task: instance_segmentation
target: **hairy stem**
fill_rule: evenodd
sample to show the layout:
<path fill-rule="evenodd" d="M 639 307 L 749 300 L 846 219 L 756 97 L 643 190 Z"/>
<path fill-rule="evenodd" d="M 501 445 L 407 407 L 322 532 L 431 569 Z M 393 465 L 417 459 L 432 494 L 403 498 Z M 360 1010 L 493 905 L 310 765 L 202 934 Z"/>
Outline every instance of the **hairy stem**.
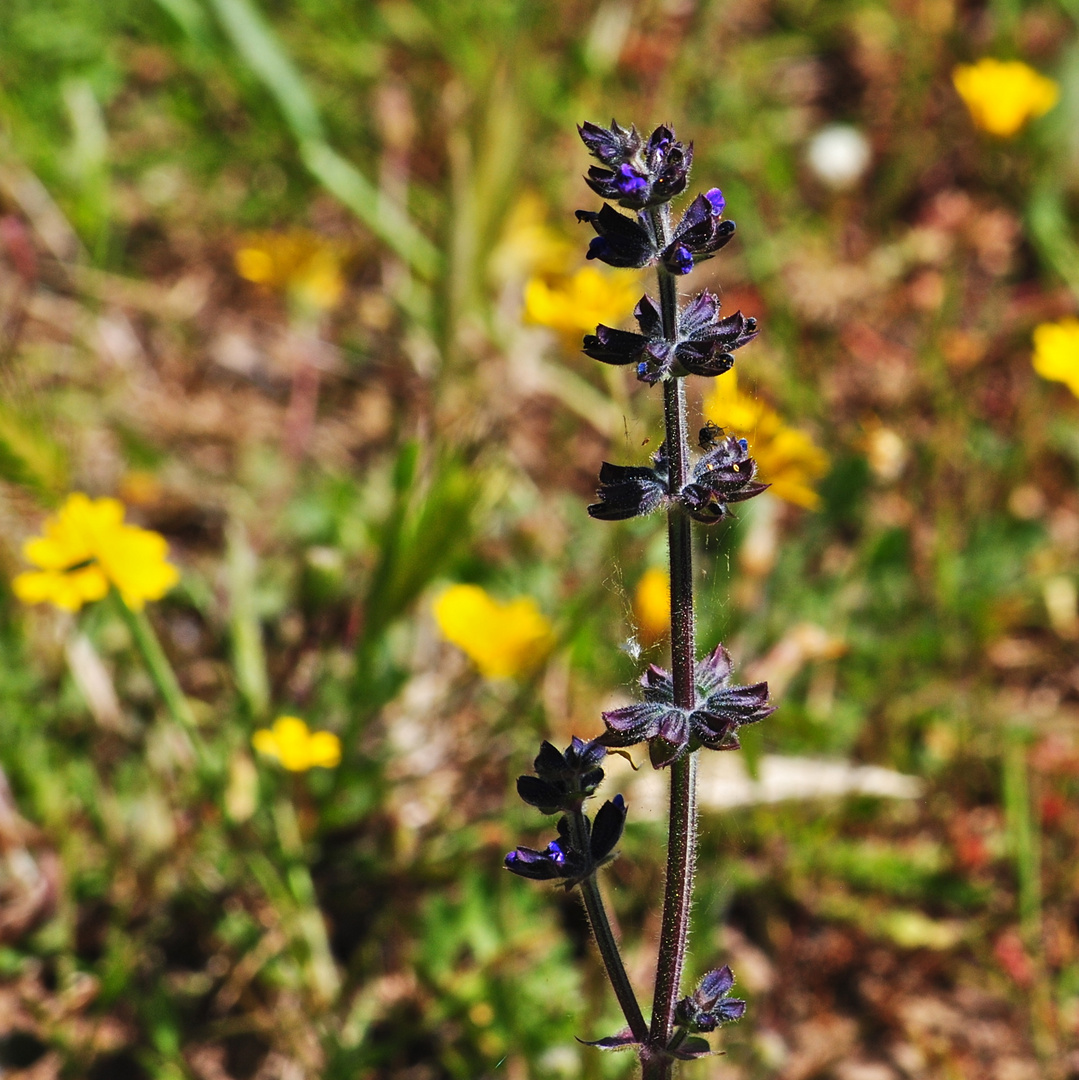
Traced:
<path fill-rule="evenodd" d="M 622 961 L 619 949 L 608 919 L 596 876 L 593 872 L 580 883 L 581 893 L 590 924 L 610 981 L 632 1034 L 642 1043 L 647 1041 L 649 1032 Z M 581 811 L 569 816 L 573 844 L 580 851 L 589 851 L 589 826 Z"/>
<path fill-rule="evenodd" d="M 667 872 L 650 1039 L 653 1052 L 666 1047 L 671 1036 L 686 952 L 697 846 L 696 752 L 684 756 L 671 767 L 671 784 Z M 676 503 L 668 509 L 671 609 L 671 649 L 675 704 L 688 710 L 695 706 L 695 638 L 690 520 Z M 688 481 L 689 456 L 684 381 L 672 377 L 664 382 L 664 412 L 671 492 L 680 490 Z M 677 338 L 679 313 L 675 280 L 662 266 L 659 271 L 659 288 L 664 334 L 670 341 Z M 660 1053 L 651 1053 L 644 1061 L 645 1080 L 660 1080 L 669 1075 L 673 1061 Z M 670 222 L 657 212 L 652 217 L 652 225 L 661 241 L 666 242 Z"/>

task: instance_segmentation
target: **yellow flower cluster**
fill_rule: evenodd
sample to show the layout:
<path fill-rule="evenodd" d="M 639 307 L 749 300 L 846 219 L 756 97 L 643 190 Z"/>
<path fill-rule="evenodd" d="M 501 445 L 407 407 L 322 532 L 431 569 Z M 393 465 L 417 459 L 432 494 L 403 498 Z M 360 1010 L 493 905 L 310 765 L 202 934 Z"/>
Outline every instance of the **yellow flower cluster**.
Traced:
<path fill-rule="evenodd" d="M 554 643 L 553 628 L 531 597 L 519 597 L 506 602 L 497 601 L 478 585 L 459 584 L 450 587 L 437 598 L 433 609 L 440 631 L 447 640 L 464 651 L 486 678 L 512 678 L 532 671 L 547 655 Z"/>
<path fill-rule="evenodd" d="M 530 279 L 525 286 L 524 305 L 527 321 L 549 327 L 569 336 L 593 332 L 599 323 L 619 326 L 640 297 L 640 284 L 635 275 L 609 274 L 591 266 L 586 266 L 569 275 L 562 275 L 549 280 L 538 276 Z"/>
<path fill-rule="evenodd" d="M 160 534 L 124 522 L 125 506 L 113 498 L 91 499 L 83 493 L 71 494 L 57 513 L 44 521 L 43 536 L 28 540 L 22 549 L 27 560 L 40 569 L 19 574 L 11 584 L 16 597 L 26 604 L 48 602 L 74 613 L 86 603 L 104 598 L 111 586 L 117 589 L 127 606 L 140 611 L 147 600 L 159 600 L 180 579 L 177 569 L 166 561 L 167 543 Z"/>
<path fill-rule="evenodd" d="M 1029 120 L 1046 114 L 1058 101 L 1060 92 L 1059 85 L 1021 61 L 1002 61 L 984 57 L 973 65 L 958 65 L 953 72 L 953 84 L 969 111 L 975 126 L 991 134 L 1006 138 L 1015 135 Z"/>
<path fill-rule="evenodd" d="M 1075 318 L 1066 318 L 1058 322 L 1041 324 L 1034 329 L 1033 336 L 1034 351 L 1033 358 L 1033 369 L 1045 379 L 1063 382 L 1074 395 L 1079 397 L 1079 321 Z"/>
<path fill-rule="evenodd" d="M 730 432 L 744 437 L 749 441 L 751 454 L 758 464 L 758 480 L 771 484 L 770 493 L 800 507 L 815 510 L 821 501 L 813 485 L 823 477 L 829 466 L 829 456 L 803 432 L 786 425 L 777 412 L 765 403 L 740 391 L 737 385 L 736 373 L 733 369 L 715 380 L 714 389 L 704 401 L 704 417 Z"/>
<path fill-rule="evenodd" d="M 670 598 L 669 575 L 659 568 L 649 568 L 640 578 L 635 589 L 633 599 L 633 609 L 640 635 L 645 645 L 658 643 L 670 633 Z"/>
<path fill-rule="evenodd" d="M 251 282 L 286 291 L 292 299 L 305 309 L 323 312 L 334 307 L 340 298 L 345 285 L 342 270 L 344 252 L 342 247 L 306 230 L 293 230 L 285 233 L 256 233 L 248 235 L 234 257 L 235 267 L 240 276 Z"/>
<path fill-rule="evenodd" d="M 272 727 L 256 731 L 252 737 L 252 744 L 258 752 L 277 761 L 287 770 L 296 772 L 307 771 L 313 767 L 334 768 L 341 762 L 341 743 L 337 735 L 327 731 L 312 732 L 301 718 L 290 716 L 283 716 L 276 719 Z"/>

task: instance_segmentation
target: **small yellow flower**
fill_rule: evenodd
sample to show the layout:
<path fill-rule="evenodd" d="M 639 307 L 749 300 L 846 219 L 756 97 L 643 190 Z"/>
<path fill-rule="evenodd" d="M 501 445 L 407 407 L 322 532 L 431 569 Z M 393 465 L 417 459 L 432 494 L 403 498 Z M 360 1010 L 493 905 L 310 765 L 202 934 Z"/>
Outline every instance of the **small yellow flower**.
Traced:
<path fill-rule="evenodd" d="M 1063 382 L 1075 396 L 1079 397 L 1079 319 L 1066 318 L 1056 323 L 1046 323 L 1038 325 L 1033 332 L 1034 353 L 1033 364 L 1034 370 L 1045 379 Z"/>
<path fill-rule="evenodd" d="M 619 325 L 640 298 L 640 284 L 633 275 L 609 274 L 587 265 L 571 275 L 559 277 L 550 282 L 542 277 L 533 277 L 526 283 L 524 301 L 525 315 L 528 321 L 554 329 L 568 336 L 593 332 L 598 324 Z"/>
<path fill-rule="evenodd" d="M 657 568 L 649 568 L 640 578 L 635 589 L 633 599 L 633 609 L 641 637 L 645 644 L 651 645 L 662 640 L 670 633 L 670 599 L 669 578 L 667 573 Z"/>
<path fill-rule="evenodd" d="M 287 770 L 297 772 L 306 771 L 314 767 L 335 768 L 341 761 L 341 744 L 337 735 L 327 731 L 312 732 L 301 718 L 290 716 L 283 716 L 276 719 L 272 728 L 257 730 L 252 737 L 252 744 L 259 753 L 276 760 Z"/>
<path fill-rule="evenodd" d="M 1047 113 L 1059 101 L 1059 85 L 1021 61 L 1001 61 L 985 57 L 973 65 L 958 65 L 953 71 L 953 84 L 968 108 L 975 126 L 994 135 L 1006 138 L 1015 135 L 1029 120 Z"/>
<path fill-rule="evenodd" d="M 501 238 L 491 258 L 491 266 L 496 277 L 504 281 L 520 279 L 534 274 L 549 275 L 563 274 L 572 261 L 578 257 L 579 248 L 564 235 L 547 224 L 547 205 L 536 192 L 526 192 L 518 201 L 507 217 Z"/>
<path fill-rule="evenodd" d="M 247 280 L 272 288 L 284 290 L 302 308 L 316 312 L 329 310 L 337 304 L 344 289 L 344 280 L 341 269 L 345 254 L 341 246 L 305 230 L 294 230 L 284 233 L 257 233 L 247 236 L 243 245 L 234 254 L 234 264 L 239 275 Z"/>
<path fill-rule="evenodd" d="M 817 509 L 820 499 L 813 485 L 826 473 L 829 466 L 829 456 L 803 432 L 786 425 L 777 412 L 765 403 L 739 391 L 734 369 L 715 380 L 714 388 L 704 402 L 704 417 L 730 432 L 748 438 L 751 454 L 758 464 L 758 480 L 771 484 L 770 492 L 781 499 L 808 509 Z"/>
<path fill-rule="evenodd" d="M 125 603 L 134 610 L 141 610 L 146 600 L 160 599 L 180 579 L 177 569 L 166 561 L 167 543 L 160 534 L 124 522 L 124 505 L 114 498 L 93 499 L 81 493 L 71 494 L 57 513 L 44 521 L 44 535 L 27 541 L 23 549 L 26 559 L 40 569 L 19 574 L 11 584 L 16 597 L 26 604 L 48 602 L 75 613 L 85 603 L 104 598 L 111 584 L 119 591 Z"/>
<path fill-rule="evenodd" d="M 519 597 L 507 602 L 498 602 L 479 586 L 461 584 L 452 586 L 440 595 L 434 603 L 434 614 L 443 636 L 466 653 L 486 678 L 512 678 L 534 669 L 545 657 L 555 642 L 551 625 L 530 596 Z"/>

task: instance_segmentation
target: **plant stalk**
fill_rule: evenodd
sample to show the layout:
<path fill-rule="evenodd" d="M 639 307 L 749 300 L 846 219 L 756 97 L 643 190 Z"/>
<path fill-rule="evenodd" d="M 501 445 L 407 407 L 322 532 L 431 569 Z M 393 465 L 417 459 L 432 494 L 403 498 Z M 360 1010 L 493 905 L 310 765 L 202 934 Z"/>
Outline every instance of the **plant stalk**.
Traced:
<path fill-rule="evenodd" d="M 194 714 L 155 632 L 144 611 L 136 611 L 129 607 L 118 593 L 114 593 L 115 604 L 131 634 L 136 647 L 146 666 L 149 675 L 162 700 L 171 719 L 180 727 L 197 737 L 197 724 Z"/>
<path fill-rule="evenodd" d="M 650 1036 L 651 1053 L 644 1058 L 644 1080 L 662 1080 L 669 1075 L 674 1061 L 661 1052 L 670 1041 L 686 952 L 697 847 L 696 752 L 691 752 L 671 766 L 669 833 L 666 883 Z M 671 611 L 671 658 L 675 705 L 690 710 L 695 706 L 695 631 L 692 564 L 692 542 L 690 520 L 679 505 L 673 503 L 668 511 Z M 679 491 L 688 481 L 689 453 L 684 382 L 676 377 L 664 381 L 664 415 L 671 491 Z M 677 338 L 679 313 L 675 277 L 660 267 L 658 284 L 664 332 L 669 341 Z M 667 216 L 654 211 L 650 220 L 660 242 L 665 244 L 670 230 Z"/>
<path fill-rule="evenodd" d="M 635 1037 L 642 1043 L 648 1041 L 649 1031 L 624 966 L 619 949 L 608 919 L 596 876 L 594 872 L 580 882 L 581 894 L 596 943 L 605 966 L 608 977 L 630 1029 Z M 579 851 L 587 851 L 589 844 L 589 826 L 582 812 L 569 815 L 572 841 Z"/>

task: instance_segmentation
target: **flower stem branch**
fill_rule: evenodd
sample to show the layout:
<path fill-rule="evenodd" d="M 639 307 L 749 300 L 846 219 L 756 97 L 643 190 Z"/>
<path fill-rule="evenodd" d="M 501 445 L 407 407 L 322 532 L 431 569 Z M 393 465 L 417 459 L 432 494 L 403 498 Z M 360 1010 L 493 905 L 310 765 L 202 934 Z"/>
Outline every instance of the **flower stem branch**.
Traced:
<path fill-rule="evenodd" d="M 580 882 L 581 894 L 596 943 L 605 966 L 607 974 L 629 1027 L 636 1039 L 643 1043 L 648 1039 L 649 1031 L 624 966 L 605 908 L 596 875 L 592 873 Z M 570 815 L 570 834 L 578 850 L 587 851 L 589 846 L 588 824 L 581 811 Z"/>

